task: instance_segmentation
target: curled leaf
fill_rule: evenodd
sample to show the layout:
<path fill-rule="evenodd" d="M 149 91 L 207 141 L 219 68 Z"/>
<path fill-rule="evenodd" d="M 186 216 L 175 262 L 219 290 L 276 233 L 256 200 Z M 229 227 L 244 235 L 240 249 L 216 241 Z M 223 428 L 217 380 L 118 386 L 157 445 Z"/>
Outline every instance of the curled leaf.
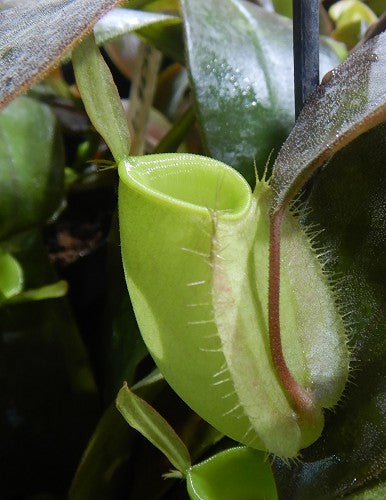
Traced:
<path fill-rule="evenodd" d="M 126 383 L 118 394 L 117 401 L 117 407 L 127 422 L 133 427 L 139 431 L 166 455 L 172 464 L 184 475 L 190 465 L 190 457 L 187 448 L 175 432 L 165 420 L 145 401 L 136 395 L 128 388 Z"/>

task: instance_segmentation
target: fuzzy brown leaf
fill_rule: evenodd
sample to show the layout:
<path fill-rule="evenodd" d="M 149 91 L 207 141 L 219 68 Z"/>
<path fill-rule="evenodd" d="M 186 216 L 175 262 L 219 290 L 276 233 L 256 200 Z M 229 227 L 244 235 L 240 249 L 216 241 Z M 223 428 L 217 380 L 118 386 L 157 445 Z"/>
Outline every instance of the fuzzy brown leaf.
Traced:
<path fill-rule="evenodd" d="M 37 2 L 26 2 L 22 0 L 15 0 L 4 3 L 0 8 L 0 108 L 4 106 L 11 100 L 45 75 L 76 42 L 88 32 L 96 21 L 108 10 L 118 4 L 120 0 L 41 0 Z"/>
<path fill-rule="evenodd" d="M 386 120 L 386 32 L 372 39 L 350 55 L 345 62 L 331 72 L 309 98 L 292 132 L 283 146 L 276 160 L 272 184 L 275 194 L 273 208 L 277 209 L 291 200 L 317 168 L 324 164 L 339 150 L 363 133 Z"/>

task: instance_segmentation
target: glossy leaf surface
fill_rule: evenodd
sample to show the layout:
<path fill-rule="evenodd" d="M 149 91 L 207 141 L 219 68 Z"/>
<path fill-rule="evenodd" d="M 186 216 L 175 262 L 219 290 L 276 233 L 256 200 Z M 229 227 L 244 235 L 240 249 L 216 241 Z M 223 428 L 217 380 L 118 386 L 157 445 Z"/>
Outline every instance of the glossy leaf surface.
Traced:
<path fill-rule="evenodd" d="M 272 185 L 275 193 L 274 208 L 292 199 L 316 169 L 331 158 L 333 154 L 367 130 L 383 122 L 386 117 L 386 32 L 370 40 L 351 54 L 308 99 L 293 130 L 281 150 L 276 160 Z"/>
<path fill-rule="evenodd" d="M 92 26 L 106 11 L 118 3 L 118 0 L 39 0 L 39 2 L 26 2 L 22 0 L 14 0 L 0 8 L 0 108 L 17 95 L 21 93 L 39 79 L 43 78 L 52 67 Z"/>
<path fill-rule="evenodd" d="M 294 102 L 292 40 L 292 25 L 290 20 L 246 2 L 238 0 L 182 0 L 183 6 L 187 56 L 192 85 L 194 90 L 198 115 L 206 144 L 211 156 L 235 168 L 242 173 L 251 185 L 255 183 L 254 160 L 261 175 L 272 149 L 275 155 L 294 125 Z M 339 59 L 327 45 L 321 43 L 321 75 L 339 63 Z"/>
<path fill-rule="evenodd" d="M 62 144 L 55 116 L 48 106 L 28 97 L 20 97 L 0 112 L 0 240 L 36 225 L 42 225 L 60 205 L 63 194 L 63 164 L 64 160 Z"/>
<path fill-rule="evenodd" d="M 323 425 L 322 406 L 334 406 L 346 382 L 348 359 L 342 324 L 336 312 L 331 294 L 307 240 L 291 215 L 285 223 L 282 283 L 283 287 L 283 343 L 286 358 L 292 372 L 301 385 L 310 388 L 317 401 L 313 418 L 309 421 L 296 414 L 283 391 L 272 364 L 268 341 L 267 324 L 268 243 L 269 209 L 272 193 L 264 182 L 259 183 L 254 195 L 242 177 L 229 167 L 212 159 L 191 155 L 153 155 L 144 157 L 132 157 L 119 165 L 120 179 L 119 212 L 123 260 L 127 282 L 139 326 L 148 348 L 165 378 L 188 405 L 215 427 L 228 436 L 256 448 L 272 451 L 283 456 L 295 456 L 300 449 L 316 439 Z M 309 294 L 319 296 L 310 301 Z"/>
<path fill-rule="evenodd" d="M 125 385 L 118 394 L 116 403 L 119 410 L 127 422 L 141 433 L 167 456 L 169 460 L 177 470 L 184 474 L 190 466 L 190 457 L 187 448 L 167 422 L 147 403 L 142 399 L 137 396 Z"/>
<path fill-rule="evenodd" d="M 10 254 L 0 250 L 0 305 L 3 300 L 8 299 L 15 295 L 19 294 L 22 290 L 24 282 L 23 270 L 17 260 Z"/>
<path fill-rule="evenodd" d="M 94 33 L 96 42 L 98 45 L 102 45 L 115 39 L 120 36 L 140 29 L 148 26 L 158 24 L 169 25 L 178 24 L 182 21 L 177 17 L 157 12 L 137 11 L 132 9 L 114 8 L 99 20 L 94 27 Z"/>
<path fill-rule="evenodd" d="M 325 429 L 320 440 L 302 453 L 302 463 L 289 469 L 286 464 L 277 465 L 277 478 L 281 495 L 285 498 L 333 498 L 363 490 L 385 474 L 386 424 L 386 410 L 384 405 L 386 374 L 384 359 L 386 352 L 385 288 L 386 278 L 385 256 L 386 250 L 386 231 L 385 208 L 386 176 L 384 167 L 386 159 L 386 126 L 382 125 L 361 136 L 337 154 L 320 174 L 313 186 L 308 205 L 311 211 L 304 221 L 307 225 L 314 223 L 325 230 L 316 238 L 319 246 L 330 249 L 329 270 L 338 277 L 337 287 L 343 308 L 346 312 L 353 355 L 352 373 L 343 398 L 333 414 L 328 416 Z"/>
<path fill-rule="evenodd" d="M 244 447 L 238 447 L 223 451 L 190 468 L 187 475 L 187 486 L 190 498 L 194 500 L 241 500 L 277 500 L 276 488 L 271 468 L 263 452 Z"/>

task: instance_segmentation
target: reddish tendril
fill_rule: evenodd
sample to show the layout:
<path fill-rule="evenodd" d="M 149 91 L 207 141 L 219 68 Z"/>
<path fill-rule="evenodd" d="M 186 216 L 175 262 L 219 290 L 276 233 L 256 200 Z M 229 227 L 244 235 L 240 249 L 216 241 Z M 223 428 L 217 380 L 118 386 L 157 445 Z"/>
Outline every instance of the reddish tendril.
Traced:
<path fill-rule="evenodd" d="M 270 231 L 269 270 L 269 284 L 268 307 L 270 348 L 274 366 L 282 385 L 292 400 L 295 409 L 299 414 L 304 415 L 312 413 L 314 406 L 314 401 L 310 393 L 298 384 L 291 373 L 287 365 L 283 354 L 280 327 L 280 254 L 281 228 L 285 207 L 282 207 L 271 215 Z"/>

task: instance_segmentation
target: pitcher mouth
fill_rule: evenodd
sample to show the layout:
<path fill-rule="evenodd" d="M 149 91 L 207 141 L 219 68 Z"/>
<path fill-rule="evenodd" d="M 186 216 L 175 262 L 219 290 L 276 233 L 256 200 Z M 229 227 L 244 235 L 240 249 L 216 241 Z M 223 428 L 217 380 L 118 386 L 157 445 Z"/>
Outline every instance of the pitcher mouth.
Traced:
<path fill-rule="evenodd" d="M 160 202 L 176 204 L 181 207 L 200 213 L 211 211 L 218 211 L 227 219 L 238 219 L 247 211 L 251 203 L 252 193 L 248 184 L 242 176 L 235 170 L 223 163 L 213 159 L 191 154 L 161 154 L 138 157 L 132 157 L 128 160 L 124 160 L 119 166 L 119 174 L 122 181 L 138 192 L 158 198 Z"/>

